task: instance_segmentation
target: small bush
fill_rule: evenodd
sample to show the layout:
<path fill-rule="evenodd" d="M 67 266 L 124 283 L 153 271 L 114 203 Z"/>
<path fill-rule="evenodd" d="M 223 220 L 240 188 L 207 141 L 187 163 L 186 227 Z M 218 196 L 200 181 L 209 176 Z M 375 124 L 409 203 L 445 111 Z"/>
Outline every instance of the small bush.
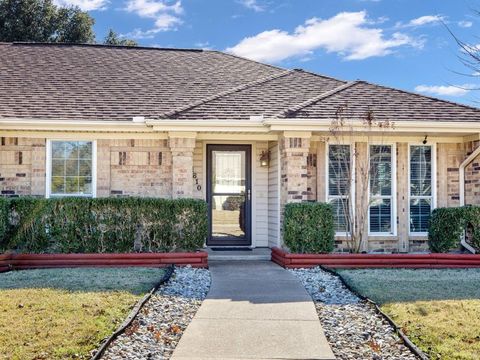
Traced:
<path fill-rule="evenodd" d="M 23 197 L 9 200 L 10 207 L 8 237 L 4 248 L 31 253 L 74 253 L 151 252 L 191 251 L 202 247 L 207 235 L 207 206 L 204 201 L 191 199 L 180 199 L 176 200 L 145 198 L 66 198 L 48 199 Z"/>
<path fill-rule="evenodd" d="M 2 249 L 4 240 L 6 237 L 8 226 L 8 216 L 9 212 L 8 201 L 6 198 L 1 198 L 0 196 L 0 252 Z"/>
<path fill-rule="evenodd" d="M 292 253 L 327 253 L 333 251 L 334 247 L 334 223 L 333 210 L 330 204 L 322 203 L 290 203 L 285 206 L 283 232 L 284 241 Z"/>
<path fill-rule="evenodd" d="M 463 217 L 463 213 L 462 208 L 437 208 L 431 214 L 428 233 L 428 243 L 430 251 L 436 253 L 442 253 L 447 252 L 458 245 L 464 227 L 462 219 Z"/>
<path fill-rule="evenodd" d="M 476 206 L 463 206 L 465 207 L 445 208 L 438 208 L 433 211 L 430 219 L 428 235 L 428 241 L 430 250 L 435 253 L 444 253 L 459 246 L 460 239 L 465 230 L 470 244 L 477 249 L 480 249 L 480 207 Z"/>

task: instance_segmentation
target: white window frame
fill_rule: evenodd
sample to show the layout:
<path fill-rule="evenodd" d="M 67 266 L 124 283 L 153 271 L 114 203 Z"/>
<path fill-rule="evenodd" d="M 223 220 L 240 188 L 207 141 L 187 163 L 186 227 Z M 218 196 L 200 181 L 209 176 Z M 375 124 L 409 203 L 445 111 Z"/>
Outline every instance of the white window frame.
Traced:
<path fill-rule="evenodd" d="M 408 228 L 408 232 L 410 236 L 428 236 L 428 232 L 412 232 L 410 227 L 411 219 L 410 206 L 412 198 L 423 199 L 431 199 L 431 212 L 436 208 L 437 190 L 437 173 L 436 175 L 437 168 L 436 164 L 437 160 L 437 154 L 436 143 L 430 143 L 424 144 L 420 142 L 416 142 L 414 143 L 408 143 L 408 160 L 407 164 L 408 168 L 407 174 L 408 178 L 408 220 L 407 224 Z M 411 196 L 411 173 L 410 175 L 411 148 L 413 146 L 431 146 L 431 172 L 432 176 L 431 181 L 431 185 L 432 191 L 430 196 Z"/>
<path fill-rule="evenodd" d="M 330 145 L 348 145 L 350 148 L 350 160 L 351 176 L 350 187 L 351 185 L 350 193 L 351 195 L 349 200 L 355 204 L 355 175 L 356 177 L 355 171 L 356 163 L 354 153 L 354 143 L 344 142 L 331 142 L 333 143 L 325 142 L 326 147 L 325 176 L 325 198 L 327 203 L 331 203 L 331 200 L 344 198 L 338 194 L 333 196 L 329 195 L 329 163 Z M 342 232 L 335 231 L 335 236 L 341 237 L 342 236 L 349 236 L 349 232 Z M 355 206 L 352 206 L 352 217 L 355 217 Z"/>
<path fill-rule="evenodd" d="M 369 203 L 368 215 L 367 214 L 368 222 L 368 235 L 373 237 L 378 236 L 384 237 L 387 236 L 397 236 L 397 155 L 397 150 L 396 144 L 395 142 L 391 143 L 372 143 L 368 144 L 367 154 L 368 158 L 368 165 L 370 169 L 370 146 L 391 146 L 391 177 L 392 175 L 391 184 L 391 196 L 376 196 L 372 197 L 370 190 L 370 177 L 368 180 L 368 186 L 369 202 L 370 202 L 372 198 L 386 199 L 390 199 L 391 203 L 391 232 L 370 232 L 370 209 L 371 203 Z"/>
<path fill-rule="evenodd" d="M 97 190 L 97 141 L 89 139 L 69 139 L 55 138 L 53 139 L 47 139 L 46 146 L 46 198 L 57 197 L 90 197 L 95 198 Z M 92 194 L 52 194 L 51 191 L 52 165 L 52 143 L 57 141 L 65 142 L 72 141 L 77 141 L 92 142 Z"/>

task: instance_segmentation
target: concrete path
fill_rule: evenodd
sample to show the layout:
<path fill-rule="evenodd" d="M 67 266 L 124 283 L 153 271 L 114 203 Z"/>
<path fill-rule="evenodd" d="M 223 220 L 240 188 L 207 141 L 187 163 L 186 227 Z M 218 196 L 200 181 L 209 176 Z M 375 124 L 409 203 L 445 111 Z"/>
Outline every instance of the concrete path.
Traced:
<path fill-rule="evenodd" d="M 210 262 L 212 284 L 209 293 L 192 321 L 187 328 L 175 350 L 172 359 L 180 360 L 187 359 L 335 359 L 326 339 L 311 298 L 297 279 L 287 271 L 268 261 L 234 261 L 230 262 Z"/>

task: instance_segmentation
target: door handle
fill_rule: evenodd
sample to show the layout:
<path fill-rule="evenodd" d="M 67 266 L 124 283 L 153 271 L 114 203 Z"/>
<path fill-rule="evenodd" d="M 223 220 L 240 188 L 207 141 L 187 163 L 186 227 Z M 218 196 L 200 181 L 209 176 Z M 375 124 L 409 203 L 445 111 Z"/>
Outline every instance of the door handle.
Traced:
<path fill-rule="evenodd" d="M 247 191 L 247 200 L 249 200 L 250 202 L 251 198 L 251 191 L 249 188 Z"/>

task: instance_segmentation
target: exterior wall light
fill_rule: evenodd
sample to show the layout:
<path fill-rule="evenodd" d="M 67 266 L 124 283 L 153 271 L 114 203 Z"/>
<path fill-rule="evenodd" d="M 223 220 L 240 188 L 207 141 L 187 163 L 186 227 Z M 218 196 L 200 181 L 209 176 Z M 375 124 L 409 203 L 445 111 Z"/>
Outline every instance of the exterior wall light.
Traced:
<path fill-rule="evenodd" d="M 262 152 L 260 156 L 260 166 L 263 167 L 268 167 L 269 165 L 270 152 L 268 151 L 262 151 Z"/>

